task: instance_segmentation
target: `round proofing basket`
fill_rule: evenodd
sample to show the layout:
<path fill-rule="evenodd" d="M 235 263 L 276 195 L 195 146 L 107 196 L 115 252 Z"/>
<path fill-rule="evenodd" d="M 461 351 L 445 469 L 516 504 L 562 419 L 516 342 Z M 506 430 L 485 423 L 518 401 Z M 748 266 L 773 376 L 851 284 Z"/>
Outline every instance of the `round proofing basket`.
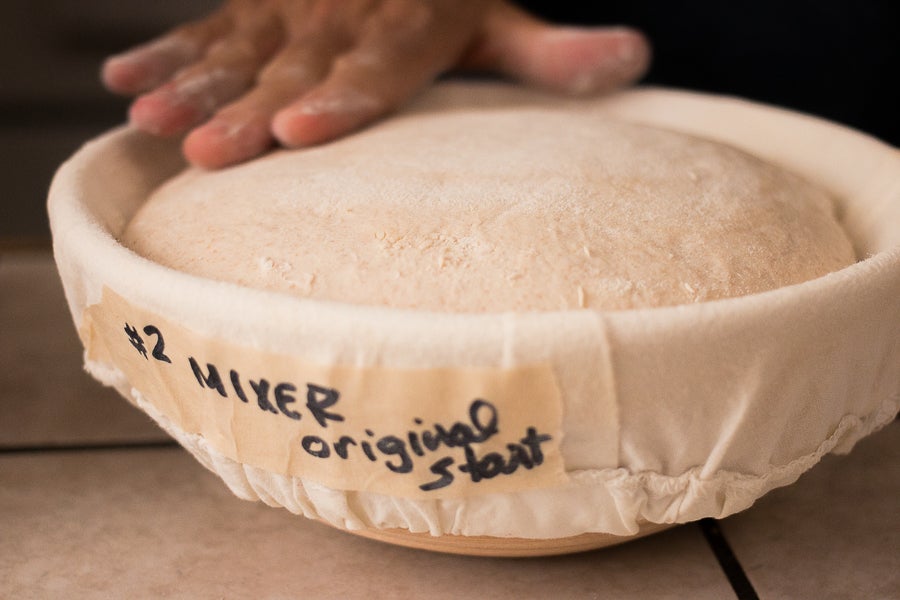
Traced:
<path fill-rule="evenodd" d="M 861 259 L 854 265 L 815 280 L 761 294 L 684 306 L 611 312 L 577 311 L 512 314 L 446 314 L 311 301 L 191 276 L 145 260 L 116 242 L 129 219 L 154 188 L 184 167 L 176 145 L 121 128 L 88 144 L 58 170 L 50 191 L 49 208 L 56 257 L 72 316 L 87 345 L 85 310 L 102 303 L 105 290 L 200 337 L 325 367 L 454 373 L 471 368 L 503 372 L 540 364 L 551 374 L 560 407 L 559 476 L 552 482 L 452 497 L 409 497 L 361 486 L 326 486 L 321 477 L 271 468 L 235 457 L 233 441 L 187 427 L 177 397 L 162 399 L 164 388 L 140 389 L 113 361 L 88 353 L 87 369 L 149 414 L 241 498 L 263 501 L 353 532 L 401 544 L 467 554 L 506 555 L 551 554 L 609 545 L 671 525 L 708 517 L 720 518 L 747 508 L 769 490 L 792 482 L 829 452 L 848 452 L 856 441 L 892 420 L 900 404 L 900 152 L 874 139 L 819 119 L 735 99 L 656 89 L 637 89 L 588 103 L 618 118 L 670 128 L 729 143 L 814 181 L 835 194 L 839 215 Z M 414 103 L 409 111 L 427 114 L 433 95 L 449 96 L 470 110 L 503 110 L 525 103 L 557 102 L 539 94 L 494 84 L 443 84 Z M 414 414 L 395 414 L 398 422 L 409 423 Z M 377 398 L 391 414 L 391 398 Z"/>

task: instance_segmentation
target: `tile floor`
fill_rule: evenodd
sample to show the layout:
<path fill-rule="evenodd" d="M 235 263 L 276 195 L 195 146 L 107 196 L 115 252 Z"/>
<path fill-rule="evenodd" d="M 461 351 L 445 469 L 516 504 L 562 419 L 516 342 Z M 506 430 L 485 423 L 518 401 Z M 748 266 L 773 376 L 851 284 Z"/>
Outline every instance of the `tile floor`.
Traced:
<path fill-rule="evenodd" d="M 93 382 L 81 370 L 79 348 L 48 251 L 17 251 L 0 254 L 0 598 L 430 598 L 753 598 L 900 598 L 900 421 L 864 441 L 847 457 L 829 457 L 795 484 L 767 495 L 750 510 L 727 519 L 687 525 L 618 547 L 562 557 L 535 559 L 490 559 L 447 556 L 392 547 L 339 532 L 283 511 L 239 500 L 128 403 Z"/>

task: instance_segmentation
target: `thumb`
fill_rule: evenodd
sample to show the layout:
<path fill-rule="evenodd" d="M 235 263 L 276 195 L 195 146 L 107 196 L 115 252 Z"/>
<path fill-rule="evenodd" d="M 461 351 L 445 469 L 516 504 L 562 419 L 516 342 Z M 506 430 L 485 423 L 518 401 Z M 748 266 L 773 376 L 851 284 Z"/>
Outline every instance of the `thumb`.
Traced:
<path fill-rule="evenodd" d="M 604 27 L 588 28 L 551 25 L 504 1 L 493 2 L 486 16 L 482 29 L 459 65 L 464 68 L 495 72 L 531 84 L 573 94 L 588 94 L 609 91 L 635 82 L 647 71 L 651 57 L 650 44 L 641 32 L 625 27 Z"/>

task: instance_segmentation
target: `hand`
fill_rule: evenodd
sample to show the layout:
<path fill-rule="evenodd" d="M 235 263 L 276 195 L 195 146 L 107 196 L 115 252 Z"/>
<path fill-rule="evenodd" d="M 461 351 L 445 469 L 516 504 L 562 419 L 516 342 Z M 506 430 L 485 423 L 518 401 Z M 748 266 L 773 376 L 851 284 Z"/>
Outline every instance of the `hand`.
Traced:
<path fill-rule="evenodd" d="M 649 63 L 650 49 L 642 34 L 625 28 L 588 29 L 552 26 L 537 20 L 504 0 L 231 0 L 208 18 L 179 27 L 166 35 L 106 61 L 102 76 L 109 90 L 138 97 L 131 106 L 129 119 L 135 127 L 163 137 L 190 131 L 182 146 L 188 161 L 205 168 L 218 168 L 250 159 L 277 142 L 288 147 L 306 146 L 334 139 L 389 113 L 442 73 L 455 69 L 491 71 L 539 86 L 574 94 L 601 93 L 633 82 L 643 74 Z"/>

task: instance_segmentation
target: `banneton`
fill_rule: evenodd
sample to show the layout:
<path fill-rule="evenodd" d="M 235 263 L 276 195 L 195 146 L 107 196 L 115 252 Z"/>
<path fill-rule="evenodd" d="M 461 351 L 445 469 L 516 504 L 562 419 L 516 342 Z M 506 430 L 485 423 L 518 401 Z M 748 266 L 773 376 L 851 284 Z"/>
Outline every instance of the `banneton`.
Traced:
<path fill-rule="evenodd" d="M 900 402 L 900 154 L 875 139 L 817 119 L 747 102 L 669 90 L 637 89 L 602 99 L 570 101 L 497 84 L 443 83 L 397 116 L 358 136 L 296 154 L 275 153 L 249 165 L 208 176 L 184 171 L 177 144 L 120 129 L 88 145 L 61 168 L 52 185 L 49 207 L 55 254 L 73 318 L 86 348 L 86 369 L 149 414 L 241 498 L 266 502 L 355 533 L 415 547 L 482 555 L 556 554 L 616 543 L 680 523 L 738 513 L 772 489 L 792 483 L 829 452 L 843 452 L 896 417 Z M 175 253 L 193 257 L 183 267 L 135 253 L 119 241 L 150 240 L 170 228 Z M 142 230 L 132 218 L 180 200 L 174 189 L 200 182 L 184 211 L 159 210 L 154 228 Z M 440 460 L 451 457 L 452 483 L 423 491 L 442 477 Z M 627 169 L 607 181 L 596 154 Z M 639 238 L 626 252 L 599 243 Z M 667 196 L 653 191 L 663 174 L 672 182 Z M 596 132 L 619 137 L 605 151 Z M 657 158 L 633 159 L 638 145 Z M 614 276 L 593 275 L 600 266 L 612 268 Z M 252 192 L 247 209 L 234 198 Z M 304 250 L 288 257 L 282 243 Z M 731 216 L 716 221 L 715 206 Z"/>

